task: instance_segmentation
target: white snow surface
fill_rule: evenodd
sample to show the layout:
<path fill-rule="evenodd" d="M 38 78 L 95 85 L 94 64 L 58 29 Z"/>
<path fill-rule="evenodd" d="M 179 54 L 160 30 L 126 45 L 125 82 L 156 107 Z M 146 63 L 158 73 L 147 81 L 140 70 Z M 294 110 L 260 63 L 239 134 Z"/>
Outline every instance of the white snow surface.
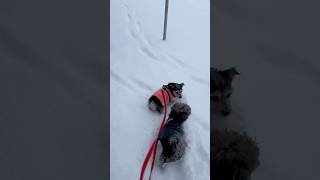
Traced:
<path fill-rule="evenodd" d="M 167 40 L 162 40 L 165 0 L 142 0 L 138 1 L 128 0 L 111 0 L 110 15 L 110 57 L 111 61 L 110 88 L 110 114 L 110 180 L 130 180 L 139 179 L 140 172 L 143 161 L 152 142 L 155 138 L 162 119 L 162 115 L 150 111 L 147 107 L 148 98 L 165 83 L 172 82 L 185 83 L 184 90 L 184 96 L 181 101 L 186 102 L 192 107 L 192 113 L 188 120 L 184 123 L 185 133 L 188 144 L 186 153 L 182 160 L 169 164 L 162 170 L 157 166 L 158 156 L 156 160 L 155 168 L 152 175 L 152 180 L 208 180 L 210 176 L 210 135 L 209 80 L 210 74 L 209 70 L 210 64 L 210 0 L 178 0 L 170 1 L 169 8 Z M 145 179 L 149 179 L 149 166 L 145 173 Z M 157 150 L 157 156 L 161 151 L 160 143 Z"/>
<path fill-rule="evenodd" d="M 319 172 L 320 167 L 319 163 L 320 155 L 318 118 L 320 101 L 319 90 L 320 65 L 319 60 L 319 52 L 314 45 L 319 42 L 319 38 L 314 36 L 320 30 L 313 27 L 314 23 L 308 19 L 302 31 L 296 25 L 313 16 L 300 17 L 302 13 L 297 14 L 294 7 L 301 6 L 301 2 L 295 6 L 291 4 L 284 15 L 281 8 L 287 6 L 274 5 L 280 1 L 263 1 L 265 2 L 247 1 L 237 4 L 233 1 L 223 4 L 221 0 L 213 10 L 215 26 L 214 44 L 216 48 L 213 55 L 213 66 L 220 69 L 236 67 L 241 74 L 234 79 L 233 112 L 230 117 L 224 119 L 225 126 L 240 131 L 245 131 L 252 137 L 256 138 L 260 148 L 260 165 L 253 174 L 252 180 L 301 180 L 306 179 L 310 180 L 320 179 Z M 257 14 L 267 18 L 263 23 L 259 24 L 253 21 Z M 259 4 L 260 9 L 253 5 L 255 3 Z M 286 19 L 293 19 L 292 23 Z M 279 22 L 279 26 L 274 25 Z"/>

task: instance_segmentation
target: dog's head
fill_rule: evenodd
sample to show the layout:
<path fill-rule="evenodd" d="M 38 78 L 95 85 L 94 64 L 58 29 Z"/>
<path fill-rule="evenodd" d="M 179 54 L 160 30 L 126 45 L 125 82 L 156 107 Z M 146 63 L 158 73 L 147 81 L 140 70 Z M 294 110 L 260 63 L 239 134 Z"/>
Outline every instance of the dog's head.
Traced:
<path fill-rule="evenodd" d="M 232 94 L 233 89 L 232 88 L 232 82 L 235 76 L 240 74 L 239 73 L 236 69 L 237 68 L 231 68 L 224 70 L 218 70 L 214 68 L 210 68 L 210 99 L 211 99 L 213 103 L 213 107 L 215 111 L 219 112 L 223 115 L 229 115 L 231 111 L 231 103 L 230 98 Z"/>
<path fill-rule="evenodd" d="M 172 118 L 173 121 L 180 122 L 182 123 L 187 120 L 187 119 L 191 113 L 191 107 L 188 105 L 184 103 L 176 103 L 171 107 L 171 111 L 169 115 L 169 118 Z"/>
<path fill-rule="evenodd" d="M 166 85 L 164 86 L 170 91 L 174 97 L 182 98 L 182 95 L 184 83 L 173 83 L 171 82 Z"/>
<path fill-rule="evenodd" d="M 251 175 L 254 170 L 259 166 L 259 149 L 257 144 L 254 139 L 245 134 L 241 134 L 235 131 L 231 131 L 227 130 L 226 131 L 222 131 L 212 130 L 211 135 L 213 140 L 211 143 L 211 149 L 212 149 L 210 158 L 212 163 L 211 167 L 214 171 L 213 175 L 213 179 L 234 180 L 250 180 Z"/>

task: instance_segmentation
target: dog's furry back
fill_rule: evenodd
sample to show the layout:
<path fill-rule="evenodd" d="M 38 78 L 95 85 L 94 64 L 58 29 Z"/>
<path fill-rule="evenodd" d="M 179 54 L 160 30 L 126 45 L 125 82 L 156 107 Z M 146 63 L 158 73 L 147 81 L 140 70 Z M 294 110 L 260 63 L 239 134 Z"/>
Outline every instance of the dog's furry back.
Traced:
<path fill-rule="evenodd" d="M 177 103 L 172 106 L 170 114 L 169 113 L 169 118 L 171 118 L 177 122 L 181 122 L 181 123 L 185 121 L 189 116 L 191 114 L 191 110 L 190 106 L 184 103 Z"/>
<path fill-rule="evenodd" d="M 213 130 L 211 134 L 213 141 L 211 141 L 211 170 L 213 179 L 222 180 L 249 180 L 252 172 L 259 166 L 259 149 L 256 142 L 251 138 L 245 134 L 241 134 L 235 131 L 221 131 Z"/>
<path fill-rule="evenodd" d="M 160 141 L 162 145 L 163 149 L 162 153 L 160 157 L 160 164 L 177 161 L 177 160 L 181 159 L 185 152 L 186 146 L 187 148 L 187 143 L 185 140 L 184 135 L 184 131 L 182 125 L 188 118 L 191 113 L 191 109 L 189 105 L 182 103 L 176 103 L 171 107 L 171 111 L 169 115 L 169 120 L 164 127 L 163 131 L 160 134 L 158 138 Z"/>

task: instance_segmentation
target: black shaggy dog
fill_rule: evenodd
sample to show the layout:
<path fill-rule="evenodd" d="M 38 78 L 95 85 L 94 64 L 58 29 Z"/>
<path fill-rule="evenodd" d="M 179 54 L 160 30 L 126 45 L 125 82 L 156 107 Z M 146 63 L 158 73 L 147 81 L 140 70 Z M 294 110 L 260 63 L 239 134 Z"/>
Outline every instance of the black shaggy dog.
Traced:
<path fill-rule="evenodd" d="M 211 164 L 211 178 L 214 180 L 250 180 L 252 172 L 259 166 L 259 149 L 256 142 L 251 138 L 245 134 L 241 134 L 235 131 L 227 130 L 223 131 L 213 130 L 211 133 L 211 154 L 210 158 Z"/>
<path fill-rule="evenodd" d="M 158 140 L 160 140 L 163 150 L 161 155 L 160 156 L 160 167 L 163 168 L 165 163 L 177 161 L 177 160 L 181 159 L 185 152 L 185 150 L 187 146 L 184 136 L 183 124 L 188 118 L 191 113 L 191 109 L 190 106 L 184 103 L 175 103 L 172 107 L 169 115 L 168 120 L 158 138 Z"/>

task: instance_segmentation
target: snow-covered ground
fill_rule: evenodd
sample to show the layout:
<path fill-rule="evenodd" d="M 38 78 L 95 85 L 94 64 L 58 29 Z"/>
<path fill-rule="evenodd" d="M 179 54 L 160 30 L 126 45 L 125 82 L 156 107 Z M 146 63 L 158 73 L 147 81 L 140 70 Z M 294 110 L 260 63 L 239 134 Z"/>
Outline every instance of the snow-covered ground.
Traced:
<path fill-rule="evenodd" d="M 319 137 L 320 75 L 319 33 L 320 29 L 318 25 L 318 5 L 304 7 L 301 1 L 266 0 L 262 1 L 246 0 L 239 2 L 232 0 L 228 1 L 215 1 L 213 10 L 214 18 L 214 41 L 213 63 L 215 67 L 224 68 L 232 66 L 237 67 L 241 75 L 236 78 L 234 82 L 235 93 L 233 99 L 234 113 L 225 121 L 228 126 L 243 131 L 247 131 L 250 136 L 256 137 L 261 149 L 261 164 L 255 172 L 252 179 L 257 180 L 301 180 L 305 179 L 312 180 L 320 179 L 319 171 L 320 149 L 318 137 Z"/>
<path fill-rule="evenodd" d="M 170 0 L 169 11 L 167 41 L 162 40 L 164 9 L 165 0 L 111 0 L 110 44 L 111 68 L 110 83 L 111 89 L 110 96 L 111 102 L 110 143 L 110 166 L 111 180 L 131 180 L 139 178 L 140 170 L 147 151 L 155 137 L 161 122 L 161 115 L 149 111 L 147 107 L 147 99 L 161 86 L 170 82 L 185 82 L 183 101 L 187 102 L 192 108 L 192 114 L 184 125 L 189 146 L 183 159 L 179 162 L 169 164 L 163 171 L 156 166 L 153 175 L 153 180 L 209 180 L 210 166 L 210 130 L 209 87 L 210 45 L 210 0 Z M 148 177 L 149 169 L 147 169 L 145 177 Z M 161 152 L 160 145 L 157 152 Z"/>

